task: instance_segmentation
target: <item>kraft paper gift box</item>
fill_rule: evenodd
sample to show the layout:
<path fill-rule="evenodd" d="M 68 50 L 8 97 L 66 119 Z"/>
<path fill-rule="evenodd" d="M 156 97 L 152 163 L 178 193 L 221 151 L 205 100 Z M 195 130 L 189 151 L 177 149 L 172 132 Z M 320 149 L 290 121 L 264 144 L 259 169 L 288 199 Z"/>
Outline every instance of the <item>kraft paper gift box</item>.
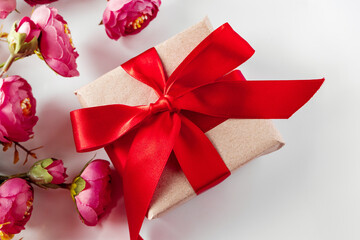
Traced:
<path fill-rule="evenodd" d="M 279 133 L 270 120 L 261 120 L 229 119 L 206 133 L 207 136 L 218 151 L 227 166 L 232 172 L 247 162 L 260 156 L 277 150 L 284 145 L 283 141 Z M 157 97 L 154 91 L 146 85 L 134 79 L 125 72 L 121 65 L 75 92 L 82 107 L 89 107 L 112 104 L 124 104 L 132 106 L 143 105 L 147 105 L 156 101 Z M 173 207 L 197 195 L 196 194 L 180 168 L 179 163 L 170 160 L 167 164 L 156 189 L 148 211 L 147 218 L 152 219 Z M 168 77 L 190 52 L 207 36 L 213 31 L 212 27 L 208 19 L 206 18 L 199 23 L 180 33 L 155 47 L 161 59 Z"/>

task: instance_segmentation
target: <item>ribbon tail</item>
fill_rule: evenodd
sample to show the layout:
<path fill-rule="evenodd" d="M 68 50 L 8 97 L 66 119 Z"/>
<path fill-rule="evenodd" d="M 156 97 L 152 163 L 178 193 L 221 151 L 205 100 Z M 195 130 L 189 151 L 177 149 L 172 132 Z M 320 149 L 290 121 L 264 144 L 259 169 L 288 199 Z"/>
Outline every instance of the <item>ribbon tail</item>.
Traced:
<path fill-rule="evenodd" d="M 166 163 L 171 153 L 180 129 L 181 123 L 179 115 L 175 113 L 165 112 L 156 115 L 151 118 L 139 128 L 137 133 L 130 148 L 123 176 L 124 192 L 124 198 L 128 221 L 131 240 L 138 240 L 141 227 L 149 206 L 151 200 L 157 185 Z"/>
<path fill-rule="evenodd" d="M 311 99 L 323 83 L 325 79 L 317 79 L 313 80 L 299 80 L 259 81 L 241 81 L 225 80 L 219 81 L 200 87 L 189 92 L 175 100 L 173 106 L 177 108 L 196 112 L 215 117 L 254 119 L 285 119 L 290 117 L 307 102 Z"/>
<path fill-rule="evenodd" d="M 215 117 L 199 113 L 191 111 L 183 110 L 181 112 L 183 116 L 184 116 L 192 122 L 201 129 L 201 131 L 205 133 L 213 128 L 227 120 L 228 118 L 219 117 Z"/>
<path fill-rule="evenodd" d="M 198 127 L 185 117 L 181 116 L 182 123 L 179 135 L 174 146 L 174 152 L 183 171 L 196 193 L 198 194 L 214 186 L 222 181 L 231 174 L 230 172 L 219 154 L 210 141 L 206 136 Z"/>
<path fill-rule="evenodd" d="M 248 59 L 254 54 L 254 49 L 242 38 L 234 31 L 228 23 L 226 23 L 215 30 L 198 45 L 193 50 L 175 70 L 168 79 L 166 84 L 167 88 L 166 94 L 176 97 L 191 89 L 214 82 L 240 65 Z"/>
<path fill-rule="evenodd" d="M 134 138 L 137 132 L 137 129 L 133 129 L 135 130 L 131 131 L 114 142 L 110 144 L 105 146 L 104 148 L 115 168 L 120 174 L 122 176 L 126 165 L 126 161 L 128 157 L 128 153 Z"/>

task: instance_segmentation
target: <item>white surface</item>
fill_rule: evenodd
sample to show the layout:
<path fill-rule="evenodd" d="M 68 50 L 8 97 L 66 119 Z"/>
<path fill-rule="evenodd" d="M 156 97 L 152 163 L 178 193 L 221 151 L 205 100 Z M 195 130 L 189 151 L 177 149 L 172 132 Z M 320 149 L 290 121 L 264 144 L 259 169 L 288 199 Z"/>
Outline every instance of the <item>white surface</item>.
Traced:
<path fill-rule="evenodd" d="M 63 159 L 69 170 L 70 180 L 94 153 L 81 154 L 75 153 L 68 112 L 80 107 L 72 92 L 78 88 L 145 50 L 196 23 L 207 14 L 216 28 L 227 20 L 236 31 L 250 43 L 256 51 L 255 55 L 240 67 L 247 79 L 304 79 L 326 77 L 326 82 L 312 100 L 289 120 L 276 120 L 276 125 L 282 133 L 287 143 L 280 151 L 253 161 L 243 167 L 220 185 L 168 213 L 159 219 L 143 222 L 142 235 L 145 240 L 199 240 L 235 239 L 258 240 L 266 239 L 287 240 L 315 240 L 360 239 L 360 195 L 359 128 L 360 110 L 359 106 L 360 28 L 360 3 L 355 0 L 274 0 L 235 0 L 231 1 L 197 0 L 164 0 L 157 18 L 140 34 L 115 41 L 108 39 L 102 26 L 98 26 L 107 1 L 91 0 L 61 0 L 54 5 L 68 22 L 79 54 L 78 63 L 81 77 L 66 79 L 56 75 L 35 56 L 15 63 L 9 74 L 19 74 L 30 82 L 38 102 L 38 115 L 40 119 L 35 129 L 35 139 L 24 144 L 29 148 L 44 145 L 43 149 L 36 151 L 40 158 L 52 156 Z M 54 239 L 129 239 L 124 209 L 122 201 L 100 227 L 86 227 L 79 220 L 68 192 L 36 189 L 35 204 L 33 214 L 24 231 L 15 238 L 43 240 Z M 12 165 L 12 152 L 1 153 L 0 170 L 10 174 L 30 166 Z M 31 11 L 30 7 L 18 0 L 18 8 L 23 14 L 13 13 L 3 22 L 8 29 L 11 22 Z M 6 45 L 0 42 L 0 58 L 5 61 Z M 97 156 L 108 159 L 103 151 L 97 151 Z"/>

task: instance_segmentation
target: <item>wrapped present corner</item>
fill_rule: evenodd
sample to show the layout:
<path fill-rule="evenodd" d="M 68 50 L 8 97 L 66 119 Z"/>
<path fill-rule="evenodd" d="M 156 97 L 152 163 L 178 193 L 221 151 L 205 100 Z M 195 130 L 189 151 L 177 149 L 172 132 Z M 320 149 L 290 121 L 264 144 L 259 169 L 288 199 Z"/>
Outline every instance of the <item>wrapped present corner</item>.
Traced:
<path fill-rule="evenodd" d="M 75 92 L 83 108 L 71 113 L 76 144 L 79 151 L 90 151 L 104 146 L 115 167 L 123 175 L 125 203 L 129 222 L 131 239 L 137 239 L 145 215 L 151 219 L 220 182 L 233 171 L 252 159 L 279 149 L 285 144 L 269 118 L 287 118 L 310 99 L 321 85 L 323 80 L 295 81 L 246 81 L 239 70 L 231 71 L 250 57 L 254 52 L 252 48 L 226 24 L 213 32 L 209 22 L 206 17 L 203 21 L 125 63 Z"/>

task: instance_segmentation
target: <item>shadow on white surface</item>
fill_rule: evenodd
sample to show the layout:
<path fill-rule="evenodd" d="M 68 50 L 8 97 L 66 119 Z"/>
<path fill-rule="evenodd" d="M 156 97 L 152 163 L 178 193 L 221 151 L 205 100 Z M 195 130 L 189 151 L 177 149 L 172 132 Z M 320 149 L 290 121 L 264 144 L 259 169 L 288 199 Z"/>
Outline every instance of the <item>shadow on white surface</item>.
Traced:
<path fill-rule="evenodd" d="M 53 239 L 56 235 L 56 239 L 80 239 L 82 224 L 76 211 L 75 205 L 71 198 L 70 193 L 66 190 L 57 190 L 53 191 L 36 188 L 35 191 L 33 212 L 31 218 L 26 227 L 28 229 L 38 232 L 36 239 L 41 240 Z"/>
<path fill-rule="evenodd" d="M 52 157 L 59 158 L 63 158 L 67 154 L 75 153 L 76 152 L 72 133 L 72 129 L 70 119 L 70 115 L 68 109 L 62 105 L 61 100 L 57 99 L 49 99 L 49 100 L 38 103 L 39 105 L 38 112 L 39 120 L 35 128 L 36 139 L 35 137 L 34 141 L 38 144 L 44 146 L 39 152 L 45 157 L 51 156 L 55 153 L 61 155 Z"/>

